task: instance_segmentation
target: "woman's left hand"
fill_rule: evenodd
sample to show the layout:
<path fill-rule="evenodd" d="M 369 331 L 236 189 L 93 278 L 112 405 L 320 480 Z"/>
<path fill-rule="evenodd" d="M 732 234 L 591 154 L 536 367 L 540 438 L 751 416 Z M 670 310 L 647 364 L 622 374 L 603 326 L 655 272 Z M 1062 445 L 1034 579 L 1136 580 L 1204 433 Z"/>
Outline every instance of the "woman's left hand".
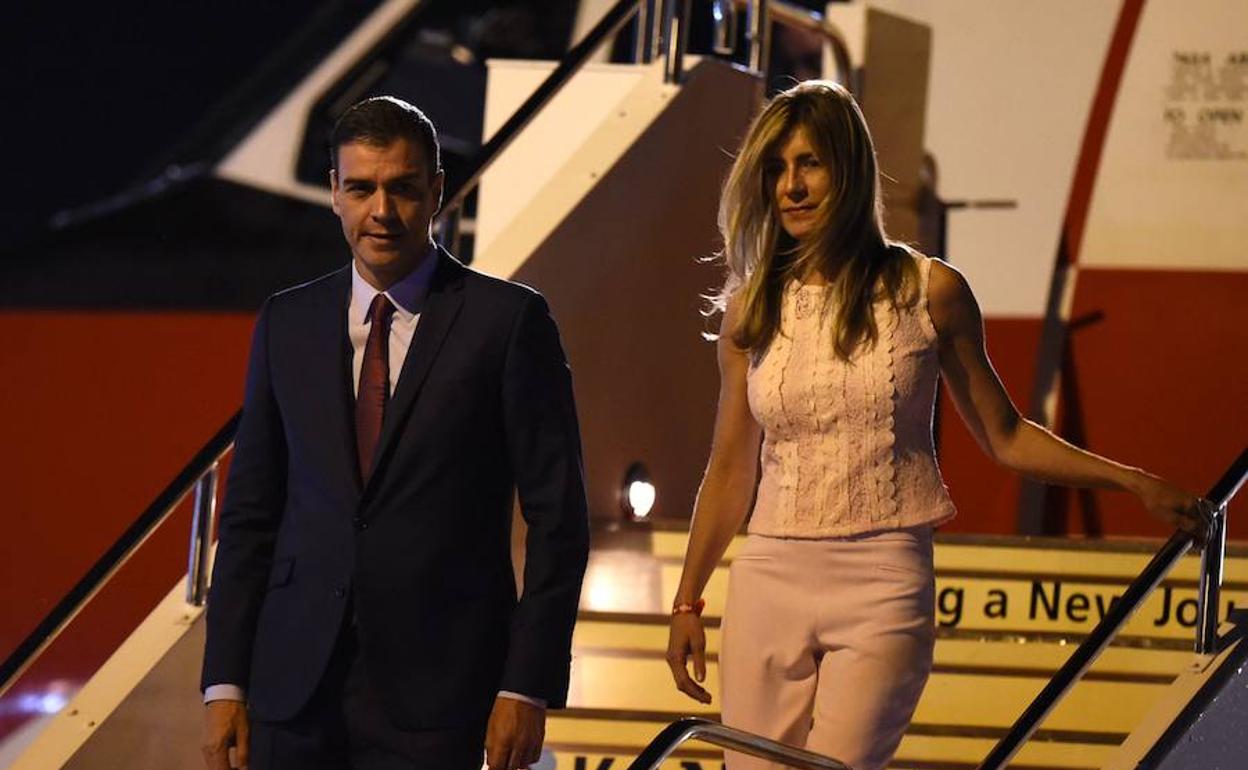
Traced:
<path fill-rule="evenodd" d="M 1138 471 L 1132 487 L 1146 509 L 1155 517 L 1196 537 L 1198 542 L 1203 544 L 1212 520 L 1212 507 L 1205 501 L 1164 479 L 1142 471 Z"/>

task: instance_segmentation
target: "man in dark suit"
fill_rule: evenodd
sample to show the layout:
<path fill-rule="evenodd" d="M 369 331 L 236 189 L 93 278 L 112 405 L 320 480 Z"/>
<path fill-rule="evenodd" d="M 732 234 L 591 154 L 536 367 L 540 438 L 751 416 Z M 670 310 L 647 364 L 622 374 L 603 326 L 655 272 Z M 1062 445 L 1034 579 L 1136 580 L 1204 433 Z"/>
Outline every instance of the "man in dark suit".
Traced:
<path fill-rule="evenodd" d="M 588 541 L 579 437 L 568 368 L 545 300 L 528 288 L 471 271 L 431 242 L 430 223 L 441 202 L 443 179 L 434 127 L 419 110 L 397 99 L 382 97 L 358 103 L 340 118 L 331 140 L 333 205 L 353 254 L 350 267 L 270 297 L 258 314 L 242 413 L 223 506 L 208 613 L 203 681 L 206 705 L 204 760 L 214 769 L 249 763 L 253 770 L 327 768 L 478 770 L 484 752 L 490 768 L 522 768 L 540 755 L 546 708 L 564 706 L 568 684 L 570 645 Z M 522 597 L 517 600 L 509 547 L 514 492 L 528 526 Z"/>

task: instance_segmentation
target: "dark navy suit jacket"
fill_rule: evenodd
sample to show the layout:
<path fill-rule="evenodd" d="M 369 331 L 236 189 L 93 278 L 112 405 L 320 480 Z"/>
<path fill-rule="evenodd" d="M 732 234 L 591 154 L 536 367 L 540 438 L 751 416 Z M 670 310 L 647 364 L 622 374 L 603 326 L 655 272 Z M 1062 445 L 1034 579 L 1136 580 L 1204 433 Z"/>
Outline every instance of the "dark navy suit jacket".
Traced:
<path fill-rule="evenodd" d="M 220 517 L 220 536 L 209 599 L 202 685 L 229 683 L 245 687 L 253 714 L 268 721 L 292 718 L 307 701 L 322 675 L 351 604 L 368 673 L 392 720 L 407 730 L 474 724 L 484 720 L 499 689 L 545 699 L 550 707 L 564 706 L 568 684 L 571 637 L 587 552 L 587 520 L 579 437 L 569 370 L 547 304 L 536 291 L 472 271 L 439 250 L 436 270 L 395 390 L 388 403 L 370 480 L 361 485 L 356 449 L 346 312 L 351 282 L 350 267 L 272 296 L 261 309 L 254 332 L 243 410 Z M 516 490 L 528 528 L 523 596 L 517 601 L 510 555 L 511 511 Z"/>

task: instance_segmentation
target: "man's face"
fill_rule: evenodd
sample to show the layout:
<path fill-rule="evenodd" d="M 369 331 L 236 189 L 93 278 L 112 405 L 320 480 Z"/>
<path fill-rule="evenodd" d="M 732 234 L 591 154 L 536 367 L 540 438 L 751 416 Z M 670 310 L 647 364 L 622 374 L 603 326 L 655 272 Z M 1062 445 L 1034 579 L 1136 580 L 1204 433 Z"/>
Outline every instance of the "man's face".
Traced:
<path fill-rule="evenodd" d="M 441 202 L 443 175 L 440 171 L 431 177 L 424 148 L 417 142 L 402 137 L 384 147 L 355 141 L 337 147 L 337 170 L 331 172 L 332 208 L 339 218 L 359 272 L 374 288 L 385 289 L 414 270 L 424 255 L 430 239 L 430 223 Z"/>

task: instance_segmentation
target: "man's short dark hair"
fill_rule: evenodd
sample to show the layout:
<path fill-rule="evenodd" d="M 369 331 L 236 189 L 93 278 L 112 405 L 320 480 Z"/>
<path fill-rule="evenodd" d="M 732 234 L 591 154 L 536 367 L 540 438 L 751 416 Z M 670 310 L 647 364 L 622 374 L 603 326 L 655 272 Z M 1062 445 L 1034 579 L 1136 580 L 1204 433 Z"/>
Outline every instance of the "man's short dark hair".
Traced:
<path fill-rule="evenodd" d="M 387 146 L 399 139 L 408 139 L 423 147 L 429 166 L 428 172 L 431 179 L 440 169 L 440 147 L 433 123 L 420 109 L 401 99 L 391 96 L 370 97 L 355 104 L 345 111 L 336 122 L 330 136 L 329 152 L 332 169 L 337 171 L 338 149 L 344 144 L 358 142 L 381 147 Z"/>

